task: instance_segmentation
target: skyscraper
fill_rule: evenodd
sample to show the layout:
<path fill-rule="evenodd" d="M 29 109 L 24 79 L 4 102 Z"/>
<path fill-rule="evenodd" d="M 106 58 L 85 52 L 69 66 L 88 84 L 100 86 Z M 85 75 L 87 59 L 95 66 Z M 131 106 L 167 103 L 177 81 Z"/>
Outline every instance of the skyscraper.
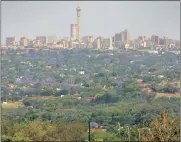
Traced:
<path fill-rule="evenodd" d="M 81 10 L 80 7 L 77 7 L 76 12 L 77 10 L 77 18 L 78 32 L 78 39 L 80 42 L 80 14 Z"/>
<path fill-rule="evenodd" d="M 130 40 L 130 36 L 129 32 L 125 29 L 122 33 L 121 31 L 122 36 L 122 40 L 120 41 L 125 42 Z"/>
<path fill-rule="evenodd" d="M 118 42 L 122 41 L 122 34 L 120 33 L 116 33 L 114 38 L 114 42 Z"/>
<path fill-rule="evenodd" d="M 159 39 L 160 41 L 159 36 L 153 35 L 152 35 L 151 40 L 153 41 L 155 45 L 159 45 Z"/>
<path fill-rule="evenodd" d="M 129 32 L 125 29 L 125 30 L 119 33 L 116 33 L 115 35 L 114 42 L 123 42 L 121 43 L 126 42 L 130 40 L 130 36 Z"/>
<path fill-rule="evenodd" d="M 78 24 L 71 24 L 70 29 L 71 27 L 71 39 L 74 40 L 78 39 Z"/>
<path fill-rule="evenodd" d="M 104 40 L 103 38 L 102 46 L 103 44 L 103 48 L 112 48 L 112 38 L 106 38 Z"/>

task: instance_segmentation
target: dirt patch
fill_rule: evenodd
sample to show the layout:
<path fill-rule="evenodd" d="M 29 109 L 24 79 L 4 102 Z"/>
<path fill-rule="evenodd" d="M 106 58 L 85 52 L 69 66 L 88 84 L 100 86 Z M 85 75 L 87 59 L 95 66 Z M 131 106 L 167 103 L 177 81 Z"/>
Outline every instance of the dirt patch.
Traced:
<path fill-rule="evenodd" d="M 156 94 L 155 98 L 164 97 L 180 97 L 180 94 L 178 93 L 156 93 Z"/>
<path fill-rule="evenodd" d="M 177 88 L 180 88 L 180 81 L 176 82 L 177 84 Z"/>
<path fill-rule="evenodd" d="M 177 82 L 164 82 L 158 84 L 161 86 L 170 85 L 177 88 L 180 88 L 180 81 L 175 81 Z"/>
<path fill-rule="evenodd" d="M 22 108 L 24 105 L 22 103 L 14 102 L 10 102 L 12 103 L 2 104 L 2 108 Z"/>

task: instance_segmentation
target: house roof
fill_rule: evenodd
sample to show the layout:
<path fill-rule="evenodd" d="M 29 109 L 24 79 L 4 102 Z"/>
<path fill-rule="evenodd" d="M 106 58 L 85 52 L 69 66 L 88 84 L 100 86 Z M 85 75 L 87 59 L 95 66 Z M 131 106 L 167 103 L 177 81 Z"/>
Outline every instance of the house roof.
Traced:
<path fill-rule="evenodd" d="M 144 92 L 152 92 L 152 89 L 150 88 L 142 88 L 141 91 Z"/>
<path fill-rule="evenodd" d="M 90 132 L 106 132 L 106 129 L 100 129 L 90 128 Z M 89 129 L 86 131 L 89 132 Z"/>
<path fill-rule="evenodd" d="M 90 127 L 95 127 L 93 128 L 98 127 L 98 124 L 95 122 L 90 122 Z"/>
<path fill-rule="evenodd" d="M 76 93 L 78 94 L 74 94 L 73 97 L 80 97 L 80 94 Z"/>
<path fill-rule="evenodd" d="M 96 96 L 89 96 L 88 99 L 96 99 Z"/>

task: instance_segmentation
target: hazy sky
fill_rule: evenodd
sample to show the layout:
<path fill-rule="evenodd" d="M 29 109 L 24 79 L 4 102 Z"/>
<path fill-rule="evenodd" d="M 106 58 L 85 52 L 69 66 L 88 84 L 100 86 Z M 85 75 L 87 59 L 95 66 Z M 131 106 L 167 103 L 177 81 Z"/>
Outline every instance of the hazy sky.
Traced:
<path fill-rule="evenodd" d="M 65 2 L 61 1 L 55 1 L 33 2 L 27 1 L 21 2 L 17 1 L 13 2 L 8 2 L 2 1 L 2 41 L 4 42 L 6 36 L 18 36 L 16 37 L 27 36 L 33 38 L 36 36 L 44 35 L 48 36 L 49 35 L 55 34 L 60 37 L 65 37 L 70 36 L 70 24 L 76 23 L 76 8 L 79 4 L 82 10 L 81 15 L 81 36 L 91 35 L 94 36 L 105 36 L 103 37 L 112 36 L 119 31 L 126 29 L 130 32 L 132 39 L 140 35 L 149 36 L 155 34 L 161 36 L 167 36 L 174 39 L 180 39 L 180 2 L 162 1 L 158 2 L 154 1 L 145 2 L 111 1 L 113 2 L 104 1 L 90 2 L 69 1 Z"/>

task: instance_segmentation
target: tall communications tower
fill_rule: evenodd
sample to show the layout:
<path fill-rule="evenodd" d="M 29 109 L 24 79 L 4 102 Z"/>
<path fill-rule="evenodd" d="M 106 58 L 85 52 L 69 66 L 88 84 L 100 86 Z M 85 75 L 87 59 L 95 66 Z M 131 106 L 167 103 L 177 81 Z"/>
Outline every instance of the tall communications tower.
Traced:
<path fill-rule="evenodd" d="M 81 10 L 79 6 L 78 6 L 76 10 L 77 12 L 77 18 L 78 32 L 78 38 L 77 36 L 79 42 L 80 40 L 80 14 Z"/>

